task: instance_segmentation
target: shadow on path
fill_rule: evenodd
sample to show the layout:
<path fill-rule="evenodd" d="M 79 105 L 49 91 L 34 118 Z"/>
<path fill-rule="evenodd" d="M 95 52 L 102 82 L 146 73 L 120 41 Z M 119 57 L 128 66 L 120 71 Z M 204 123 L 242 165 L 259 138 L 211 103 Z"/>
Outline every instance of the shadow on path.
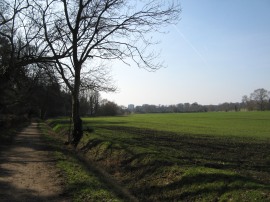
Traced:
<path fill-rule="evenodd" d="M 37 127 L 37 123 L 30 123 L 32 124 L 25 128 L 14 138 L 13 144 L 8 147 L 5 147 L 0 154 L 0 201 L 40 201 L 71 201 L 63 196 L 63 186 L 60 178 L 59 177 L 59 173 L 56 169 L 54 164 L 55 160 L 53 157 L 50 157 L 50 147 L 45 145 L 40 138 L 40 132 Z"/>

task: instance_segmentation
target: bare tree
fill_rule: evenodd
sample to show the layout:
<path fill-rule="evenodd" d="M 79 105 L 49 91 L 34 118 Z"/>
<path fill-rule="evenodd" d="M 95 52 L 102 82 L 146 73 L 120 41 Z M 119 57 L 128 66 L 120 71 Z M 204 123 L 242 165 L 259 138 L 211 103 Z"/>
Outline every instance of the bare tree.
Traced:
<path fill-rule="evenodd" d="M 79 99 L 80 87 L 84 85 L 92 89 L 98 89 L 108 91 L 114 90 L 114 88 L 103 83 L 107 80 L 106 75 L 90 77 L 95 72 L 91 68 L 97 67 L 94 61 L 111 60 L 116 59 L 128 64 L 130 58 L 139 67 L 149 70 L 154 70 L 161 67 L 162 63 L 155 63 L 156 55 L 152 52 L 147 52 L 149 47 L 156 43 L 147 38 L 147 33 L 159 31 L 160 27 L 178 21 L 180 10 L 180 4 L 175 1 L 160 1 L 156 0 L 148 1 L 106 0 L 54 0 L 40 1 L 36 0 L 32 8 L 32 21 L 39 29 L 39 38 L 45 36 L 44 45 L 50 53 L 50 57 L 55 58 L 56 63 L 55 67 L 72 94 L 72 118 L 74 127 L 73 134 L 74 144 L 77 144 L 81 136 L 81 124 L 79 110 Z M 100 72 L 99 68 L 96 72 Z"/>
<path fill-rule="evenodd" d="M 27 56 L 33 55 L 37 55 L 37 50 L 32 44 L 31 46 L 29 42 L 34 40 L 35 36 L 32 31 L 30 33 L 31 27 L 27 26 L 26 22 L 24 21 L 25 17 L 24 15 L 30 7 L 29 1 L 25 0 L 20 0 L 12 1 L 2 0 L 0 4 L 0 59 L 1 93 L 3 97 L 1 101 L 4 101 L 4 107 L 13 107 L 17 105 L 21 105 L 28 98 L 31 91 L 31 88 L 39 75 L 39 70 L 38 65 L 31 62 L 27 62 Z M 31 73 L 32 77 L 31 83 L 28 77 Z"/>
<path fill-rule="evenodd" d="M 34 0 L 30 1 L 18 0 L 5 0 L 6 4 L 2 6 L 11 5 L 9 2 L 13 2 L 14 13 L 18 14 L 19 18 L 14 17 L 6 18 L 4 13 L 0 15 L 0 25 L 6 25 L 12 22 L 16 22 L 19 25 L 16 36 L 21 36 L 25 42 L 25 47 L 36 47 L 28 50 L 27 55 L 27 60 L 22 58 L 21 63 L 49 63 L 61 77 L 63 81 L 68 88 L 72 95 L 72 110 L 73 134 L 74 146 L 78 143 L 82 135 L 82 128 L 79 110 L 79 96 L 81 88 L 89 88 L 93 90 L 114 91 L 115 87 L 111 84 L 108 72 L 104 66 L 98 66 L 99 62 L 117 60 L 119 60 L 126 64 L 134 63 L 139 67 L 152 71 L 161 67 L 163 63 L 157 62 L 157 54 L 150 48 L 158 42 L 152 40 L 149 33 L 154 32 L 159 32 L 162 27 L 178 21 L 180 12 L 180 3 L 176 0 L 151 0 L 149 1 L 137 0 L 132 1 L 126 0 Z M 11 31 L 12 34 L 16 32 Z"/>
<path fill-rule="evenodd" d="M 257 103 L 258 106 L 261 111 L 265 110 L 265 106 L 266 106 L 269 100 L 269 94 L 270 94 L 266 89 L 262 88 L 255 90 L 254 91 L 250 96 L 250 99 Z"/>
<path fill-rule="evenodd" d="M 9 54 L 9 69 L 18 68 L 43 61 L 47 62 L 53 58 L 46 58 L 45 56 L 46 54 L 45 49 L 41 50 L 44 46 L 42 46 L 42 42 L 37 36 L 41 28 L 30 22 L 28 16 L 30 11 L 32 7 L 28 0 L 2 0 L 0 4 L 0 36 L 5 38 L 9 42 L 11 49 L 6 53 Z"/>

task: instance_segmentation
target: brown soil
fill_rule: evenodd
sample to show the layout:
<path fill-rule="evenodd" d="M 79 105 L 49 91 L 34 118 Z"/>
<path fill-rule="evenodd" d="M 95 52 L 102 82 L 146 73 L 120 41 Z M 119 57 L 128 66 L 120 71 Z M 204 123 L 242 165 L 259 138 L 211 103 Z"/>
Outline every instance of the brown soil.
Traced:
<path fill-rule="evenodd" d="M 44 143 L 40 137 L 40 132 L 37 127 L 37 123 L 33 123 L 20 132 L 18 134 L 15 138 L 13 144 L 5 148 L 0 154 L 0 201 L 28 201 L 26 202 L 36 201 L 40 202 L 45 201 L 72 201 L 63 195 L 63 180 L 60 173 L 55 166 L 55 160 L 52 153 Z"/>

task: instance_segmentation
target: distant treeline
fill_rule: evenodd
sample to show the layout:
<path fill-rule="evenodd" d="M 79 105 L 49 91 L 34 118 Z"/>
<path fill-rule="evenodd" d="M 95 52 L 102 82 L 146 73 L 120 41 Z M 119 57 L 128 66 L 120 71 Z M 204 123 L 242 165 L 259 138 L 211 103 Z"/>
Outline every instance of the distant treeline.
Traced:
<path fill-rule="evenodd" d="M 262 88 L 256 90 L 248 96 L 243 96 L 242 101 L 243 102 L 230 103 L 226 102 L 221 104 L 215 105 L 201 105 L 196 102 L 191 104 L 189 103 L 181 103 L 174 105 L 153 105 L 145 104 L 141 106 L 137 106 L 133 109 L 129 109 L 130 112 L 139 113 L 178 113 L 201 112 L 205 112 L 228 111 L 251 111 L 260 110 L 258 111 L 270 110 L 270 92 Z"/>
<path fill-rule="evenodd" d="M 226 103 L 219 105 L 201 105 L 196 102 L 191 104 L 189 103 L 181 103 L 174 105 L 151 105 L 145 104 L 141 106 L 136 106 L 134 110 L 135 113 L 179 113 L 198 112 L 218 111 L 238 111 L 241 107 L 241 103 Z"/>

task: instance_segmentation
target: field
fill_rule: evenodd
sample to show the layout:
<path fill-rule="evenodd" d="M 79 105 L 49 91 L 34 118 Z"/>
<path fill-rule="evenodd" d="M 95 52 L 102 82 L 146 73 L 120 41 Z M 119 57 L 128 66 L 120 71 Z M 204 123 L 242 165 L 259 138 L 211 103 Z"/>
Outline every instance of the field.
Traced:
<path fill-rule="evenodd" d="M 179 133 L 181 134 L 202 135 L 228 136 L 249 137 L 270 138 L 270 112 L 253 112 L 231 113 L 226 113 L 218 112 L 216 113 L 198 113 L 176 114 L 138 114 L 125 117 L 126 116 L 114 117 L 88 118 L 83 120 L 93 126 L 99 126 L 103 125 L 110 126 L 133 127 L 154 130 Z"/>
<path fill-rule="evenodd" d="M 83 118 L 85 134 L 78 148 L 88 159 L 104 169 L 135 196 L 141 201 L 262 201 L 270 201 L 270 112 L 230 112 L 226 113 L 201 113 L 179 114 L 147 114 L 116 117 Z M 64 134 L 68 127 L 68 119 L 47 120 L 55 131 Z"/>

